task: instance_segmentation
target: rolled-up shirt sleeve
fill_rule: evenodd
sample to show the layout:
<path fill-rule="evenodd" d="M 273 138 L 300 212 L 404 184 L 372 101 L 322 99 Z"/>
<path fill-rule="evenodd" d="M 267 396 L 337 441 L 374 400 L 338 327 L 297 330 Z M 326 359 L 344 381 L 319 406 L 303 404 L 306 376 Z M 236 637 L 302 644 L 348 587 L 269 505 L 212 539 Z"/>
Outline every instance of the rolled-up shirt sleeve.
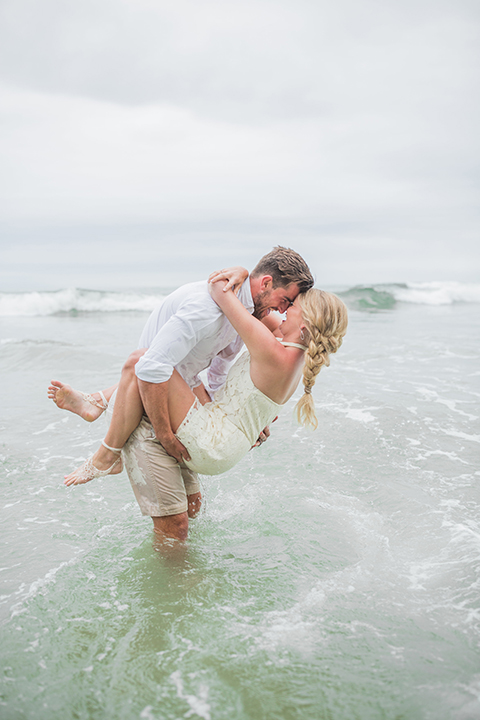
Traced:
<path fill-rule="evenodd" d="M 196 345 L 200 339 L 213 335 L 218 331 L 217 327 L 221 313 L 213 301 L 206 304 L 194 301 L 183 304 L 178 310 L 159 330 L 147 351 L 140 359 L 135 366 L 135 372 L 138 378 L 144 381 L 157 384 L 168 381 L 171 376 L 176 365 L 180 363 Z"/>
<path fill-rule="evenodd" d="M 213 394 L 224 385 L 229 369 L 243 346 L 243 341 L 238 335 L 236 339 L 220 352 L 212 361 L 207 373 L 207 381 L 210 394 Z"/>

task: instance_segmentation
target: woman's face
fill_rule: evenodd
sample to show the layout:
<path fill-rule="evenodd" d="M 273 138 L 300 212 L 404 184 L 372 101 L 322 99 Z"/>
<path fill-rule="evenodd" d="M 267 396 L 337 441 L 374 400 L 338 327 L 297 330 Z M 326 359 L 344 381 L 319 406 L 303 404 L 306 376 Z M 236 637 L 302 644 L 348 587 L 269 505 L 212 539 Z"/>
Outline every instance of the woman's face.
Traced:
<path fill-rule="evenodd" d="M 303 319 L 301 306 L 299 301 L 297 297 L 293 303 L 286 311 L 286 317 L 281 326 L 281 329 L 284 334 L 289 331 L 299 330 L 297 331 L 300 332 L 301 328 L 304 324 Z"/>
<path fill-rule="evenodd" d="M 272 311 L 264 316 L 261 321 L 274 335 L 279 336 L 282 334 L 280 328 L 283 322 L 283 318 L 277 311 Z"/>

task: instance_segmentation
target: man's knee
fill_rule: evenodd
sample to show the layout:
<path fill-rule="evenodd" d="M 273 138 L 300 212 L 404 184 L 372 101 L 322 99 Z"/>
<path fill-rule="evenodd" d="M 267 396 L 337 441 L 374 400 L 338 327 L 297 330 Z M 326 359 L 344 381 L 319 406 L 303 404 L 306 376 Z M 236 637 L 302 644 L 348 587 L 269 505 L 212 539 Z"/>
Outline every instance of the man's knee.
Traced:
<path fill-rule="evenodd" d="M 161 517 L 153 517 L 154 531 L 159 534 L 170 538 L 174 538 L 180 540 L 186 540 L 188 535 L 188 516 L 186 512 L 180 514 Z"/>

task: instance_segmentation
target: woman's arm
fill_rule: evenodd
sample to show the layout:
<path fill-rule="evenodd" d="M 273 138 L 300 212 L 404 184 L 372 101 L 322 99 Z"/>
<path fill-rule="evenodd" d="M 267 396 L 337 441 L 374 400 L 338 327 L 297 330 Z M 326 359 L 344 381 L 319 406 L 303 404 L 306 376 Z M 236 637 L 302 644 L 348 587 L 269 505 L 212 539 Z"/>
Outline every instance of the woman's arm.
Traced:
<path fill-rule="evenodd" d="M 220 281 L 213 283 L 209 283 L 209 291 L 212 297 L 238 333 L 247 347 L 252 357 L 258 359 L 271 358 L 273 354 L 281 354 L 282 347 L 268 328 L 260 321 L 252 316 L 245 308 L 232 291 L 223 292 L 224 282 Z"/>

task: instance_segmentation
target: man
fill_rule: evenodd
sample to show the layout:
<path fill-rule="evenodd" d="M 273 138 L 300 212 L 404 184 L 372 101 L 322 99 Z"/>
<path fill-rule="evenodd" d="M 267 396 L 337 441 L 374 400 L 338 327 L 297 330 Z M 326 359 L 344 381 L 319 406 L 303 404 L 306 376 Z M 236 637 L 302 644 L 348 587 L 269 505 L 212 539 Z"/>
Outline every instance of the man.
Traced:
<path fill-rule="evenodd" d="M 146 415 L 139 428 L 125 448 L 126 467 L 143 514 L 151 514 L 156 532 L 171 537 L 185 540 L 188 530 L 188 515 L 194 516 L 199 507 L 200 493 L 196 475 L 181 464 L 184 459 L 189 459 L 188 451 L 175 436 L 170 424 L 167 405 L 168 381 L 175 367 L 202 403 L 209 402 L 214 392 L 224 384 L 229 367 L 242 347 L 243 343 L 229 322 L 209 296 L 206 283 L 194 283 L 178 289 L 150 316 L 140 340 L 140 347 L 148 348 L 135 365 L 135 372 Z M 293 250 L 277 247 L 261 259 L 239 291 L 239 298 L 244 306 L 260 319 L 274 309 L 282 313 L 291 305 L 300 292 L 304 292 L 313 286 L 313 278 L 304 260 Z M 208 391 L 201 382 L 197 373 L 208 367 Z M 155 475 L 155 482 L 144 483 L 146 473 Z"/>

